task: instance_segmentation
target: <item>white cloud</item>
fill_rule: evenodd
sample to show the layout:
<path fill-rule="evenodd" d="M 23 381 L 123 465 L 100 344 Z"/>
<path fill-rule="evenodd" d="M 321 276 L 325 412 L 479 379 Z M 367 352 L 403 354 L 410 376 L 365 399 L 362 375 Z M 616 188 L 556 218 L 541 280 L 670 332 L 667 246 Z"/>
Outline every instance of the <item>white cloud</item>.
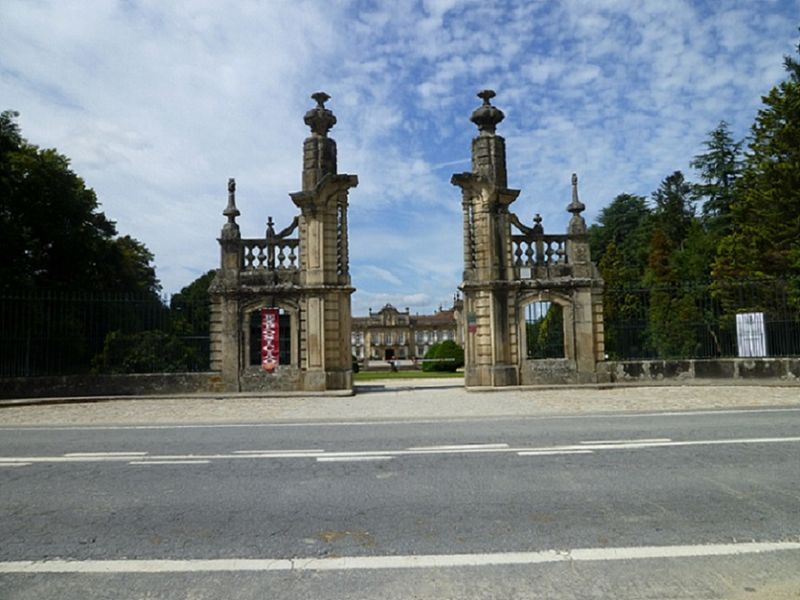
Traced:
<path fill-rule="evenodd" d="M 301 146 L 307 131 L 301 120 L 312 92 L 323 89 L 333 96 L 340 171 L 359 174 L 360 184 L 351 194 L 351 251 L 357 308 L 383 301 L 427 311 L 450 298 L 461 278 L 460 195 L 449 183 L 450 173 L 468 169 L 475 91 L 489 85 L 498 91 L 496 103 L 507 115 L 499 130 L 508 140 L 509 181 L 524 191 L 513 208 L 527 222 L 540 211 L 548 231 L 564 230 L 571 172 L 578 172 L 588 216 L 594 214 L 621 191 L 648 195 L 674 169 L 684 169 L 718 120 L 727 119 L 737 137 L 744 136 L 764 94 L 783 76 L 781 55 L 794 52 L 798 1 L 701 3 L 686 0 L 664 3 L 636 0 L 566 0 L 559 2 L 425 0 L 391 3 L 299 1 L 217 3 L 213 1 L 70 2 L 6 0 L 0 27 L 5 52 L 0 57 L 0 95 L 8 108 L 19 110 L 23 135 L 40 146 L 55 147 L 72 159 L 73 168 L 96 190 L 104 210 L 122 232 L 136 236 L 155 253 L 158 273 L 167 291 L 175 291 L 218 263 L 216 237 L 223 222 L 227 177 L 237 177 L 242 233 L 262 236 L 267 215 L 283 225 L 297 213 L 287 194 L 300 188 Z"/>

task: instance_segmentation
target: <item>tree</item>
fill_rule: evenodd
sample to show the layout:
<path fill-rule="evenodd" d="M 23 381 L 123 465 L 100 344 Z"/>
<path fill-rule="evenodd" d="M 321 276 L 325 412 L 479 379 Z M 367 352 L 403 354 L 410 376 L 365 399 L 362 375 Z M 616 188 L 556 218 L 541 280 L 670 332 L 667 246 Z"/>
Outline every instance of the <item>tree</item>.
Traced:
<path fill-rule="evenodd" d="M 729 219 L 730 210 L 735 198 L 736 184 L 742 171 L 742 141 L 733 141 L 728 125 L 723 119 L 716 128 L 708 133 L 709 137 L 704 144 L 708 151 L 695 156 L 689 165 L 698 170 L 703 183 L 695 186 L 696 195 L 706 198 L 701 210 L 708 230 L 727 232 L 730 226 Z"/>
<path fill-rule="evenodd" d="M 763 104 L 751 129 L 750 141 L 736 199 L 731 208 L 731 231 L 720 242 L 712 271 L 717 291 L 723 295 L 731 282 L 758 276 L 780 278 L 788 281 L 791 300 L 795 307 L 800 307 L 800 66 L 794 58 L 786 56 L 785 64 L 789 77 L 774 87 L 762 100 Z"/>
<path fill-rule="evenodd" d="M 681 171 L 676 171 L 663 180 L 652 196 L 655 206 L 655 213 L 656 227 L 661 229 L 672 244 L 676 247 L 680 246 L 684 240 L 695 216 L 693 191 L 693 186 L 685 180 Z"/>
<path fill-rule="evenodd" d="M 614 198 L 611 203 L 600 211 L 597 224 L 593 224 L 590 229 L 592 255 L 598 262 L 602 262 L 604 254 L 612 243 L 621 254 L 631 276 L 625 280 L 640 279 L 645 267 L 652 224 L 652 214 L 647 205 L 645 197 L 623 193 Z"/>
<path fill-rule="evenodd" d="M 96 195 L 70 168 L 68 158 L 53 149 L 42 150 L 24 140 L 15 121 L 17 113 L 5 110 L 0 116 L 0 239 L 3 245 L 3 260 L 0 264 L 0 290 L 81 290 L 149 293 L 156 296 L 160 288 L 152 264 L 153 256 L 142 243 L 128 236 L 118 238 L 115 224 L 100 211 Z"/>

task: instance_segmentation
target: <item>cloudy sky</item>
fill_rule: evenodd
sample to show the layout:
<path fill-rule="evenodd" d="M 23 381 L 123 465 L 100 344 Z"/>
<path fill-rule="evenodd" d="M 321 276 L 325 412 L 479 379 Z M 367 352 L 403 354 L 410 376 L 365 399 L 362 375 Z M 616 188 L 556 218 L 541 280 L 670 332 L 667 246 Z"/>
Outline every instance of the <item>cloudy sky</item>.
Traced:
<path fill-rule="evenodd" d="M 241 231 L 246 238 L 262 236 L 268 214 L 282 228 L 297 211 L 287 195 L 300 188 L 302 142 L 308 131 L 301 121 L 314 91 L 325 90 L 339 122 L 331 133 L 338 143 L 340 172 L 357 174 L 361 184 L 351 192 L 350 231 L 355 315 L 388 302 L 423 313 L 450 302 L 462 275 L 460 193 L 448 183 L 453 173 L 469 170 L 470 140 L 477 131 L 467 119 L 480 102 L 474 94 L 485 87 L 497 90 L 495 104 L 507 114 L 498 131 L 507 138 L 509 185 L 523 190 L 513 208 L 524 222 L 540 211 L 547 233 L 565 231 L 571 172 L 577 172 L 589 222 L 619 192 L 649 195 L 664 177 L 681 168 L 691 179 L 690 158 L 701 151 L 707 132 L 725 118 L 738 138 L 746 135 L 763 95 L 784 76 L 781 56 L 794 53 L 800 22 L 800 0 L 544 0 L 222 1 L 105 0 L 0 0 L 0 110 L 17 109 L 23 135 L 40 147 L 54 147 L 72 159 L 72 166 L 98 194 L 104 212 L 118 224 L 119 231 L 142 240 L 152 251 L 164 292 L 173 293 L 218 263 L 218 245 L 228 177 L 236 177 Z"/>

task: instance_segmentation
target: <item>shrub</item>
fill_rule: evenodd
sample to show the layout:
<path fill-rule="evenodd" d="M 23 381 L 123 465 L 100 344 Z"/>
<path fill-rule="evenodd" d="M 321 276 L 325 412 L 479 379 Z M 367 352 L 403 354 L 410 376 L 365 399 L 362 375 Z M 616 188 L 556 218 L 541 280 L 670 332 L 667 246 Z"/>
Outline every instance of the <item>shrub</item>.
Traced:
<path fill-rule="evenodd" d="M 451 340 L 445 340 L 430 347 L 428 351 L 425 355 L 422 370 L 426 372 L 437 371 L 455 372 L 459 368 L 464 367 L 464 351 L 458 344 Z"/>
<path fill-rule="evenodd" d="M 93 371 L 104 373 L 138 373 L 181 372 L 192 371 L 191 367 L 199 361 L 196 350 L 187 346 L 175 335 L 156 330 L 151 330 L 131 334 L 115 331 L 106 336 L 102 352 L 93 359 Z"/>

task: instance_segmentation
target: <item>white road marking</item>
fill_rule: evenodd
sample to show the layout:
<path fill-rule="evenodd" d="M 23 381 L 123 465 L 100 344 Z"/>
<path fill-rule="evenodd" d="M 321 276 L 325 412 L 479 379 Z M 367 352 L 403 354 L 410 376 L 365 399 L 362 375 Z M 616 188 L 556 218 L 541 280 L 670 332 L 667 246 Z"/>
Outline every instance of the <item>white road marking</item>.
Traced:
<path fill-rule="evenodd" d="M 15 463 L 0 463 L 0 468 L 3 467 L 16 467 L 29 466 L 33 463 L 27 462 L 19 462 Z"/>
<path fill-rule="evenodd" d="M 592 454 L 595 452 L 592 450 L 586 450 L 582 449 L 580 450 L 568 450 L 540 451 L 521 451 L 516 453 L 520 456 L 543 456 L 558 455 L 581 454 Z"/>
<path fill-rule="evenodd" d="M 640 438 L 636 439 L 608 440 L 601 440 L 581 441 L 580 444 L 606 444 L 629 443 L 641 443 L 664 442 L 669 442 L 673 440 L 670 438 Z"/>
<path fill-rule="evenodd" d="M 295 454 L 316 454 L 325 452 L 325 449 L 290 449 L 286 450 L 242 450 L 234 451 L 234 454 L 257 454 L 261 455 L 284 454 L 288 453 Z"/>
<path fill-rule="evenodd" d="M 145 460 L 141 461 L 131 461 L 127 463 L 130 465 L 181 465 L 204 464 L 209 464 L 210 460 Z"/>
<path fill-rule="evenodd" d="M 502 449 L 510 447 L 507 443 L 495 443 L 483 444 L 476 443 L 472 444 L 450 445 L 414 447 L 408 448 L 408 450 L 417 451 L 455 450 L 486 449 Z"/>
<path fill-rule="evenodd" d="M 147 456 L 147 461 L 159 461 L 253 459 L 302 458 L 351 459 L 358 457 L 387 457 L 458 454 L 517 453 L 564 453 L 570 451 L 574 453 L 586 453 L 593 450 L 626 450 L 675 447 L 729 445 L 787 443 L 800 442 L 800 435 L 789 437 L 743 438 L 707 440 L 622 442 L 588 443 L 543 447 L 509 447 L 505 445 L 488 445 L 484 447 L 466 446 L 460 449 L 455 448 L 392 450 L 388 449 L 376 450 L 329 452 L 294 452 L 257 454 L 253 453 L 211 454 L 157 455 Z M 102 462 L 127 461 L 134 457 L 130 455 L 111 455 L 19 457 L 0 457 L 1 463 L 17 463 Z"/>
<path fill-rule="evenodd" d="M 120 456 L 124 457 L 139 456 L 143 456 L 149 454 L 146 452 L 81 452 L 79 453 L 66 453 L 62 456 L 69 457 L 113 457 Z"/>
<path fill-rule="evenodd" d="M 147 560 L 70 560 L 16 561 L 0 562 L 0 573 L 79 573 L 83 574 L 148 573 L 304 571 L 332 571 L 464 567 L 515 565 L 529 565 L 558 562 L 627 561 L 631 560 L 746 555 L 773 552 L 800 551 L 800 542 L 755 542 L 749 543 L 627 547 L 611 548 L 582 548 L 570 550 L 546 550 L 529 552 L 423 555 L 373 556 L 358 556 L 327 558 L 225 559 Z"/>
<path fill-rule="evenodd" d="M 454 417 L 419 419 L 383 419 L 356 421 L 323 421 L 260 423 L 181 424 L 147 425 L 95 425 L 73 426 L 0 426 L 0 431 L 89 431 L 195 429 L 238 428 L 277 428 L 332 427 L 345 426 L 364 427 L 429 424 L 502 422 L 513 421 L 586 420 L 626 419 L 695 416 L 712 416 L 734 414 L 746 414 L 800 412 L 800 408 L 746 408 L 742 409 L 698 410 L 624 413 L 600 413 L 573 415 L 516 415 L 488 416 L 479 418 L 469 417 Z"/>
<path fill-rule="evenodd" d="M 317 462 L 351 462 L 368 461 L 391 460 L 395 457 L 383 455 L 369 455 L 367 456 L 323 456 L 315 458 Z"/>

